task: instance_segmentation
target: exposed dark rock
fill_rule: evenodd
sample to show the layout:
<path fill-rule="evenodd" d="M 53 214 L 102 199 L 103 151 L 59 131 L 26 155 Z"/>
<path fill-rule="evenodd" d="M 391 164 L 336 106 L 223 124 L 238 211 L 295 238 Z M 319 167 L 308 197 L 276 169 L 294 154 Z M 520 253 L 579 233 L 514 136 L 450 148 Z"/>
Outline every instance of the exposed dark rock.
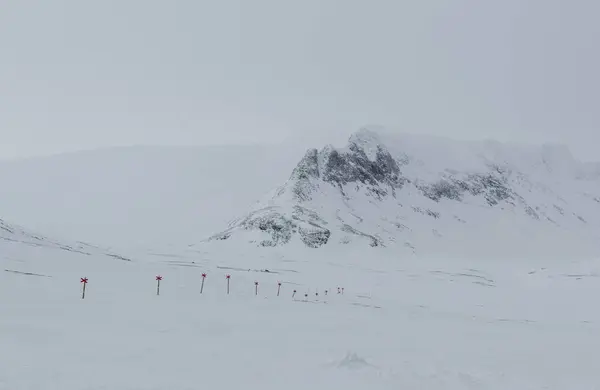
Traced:
<path fill-rule="evenodd" d="M 318 151 L 315 149 L 309 149 L 304 157 L 293 171 L 290 179 L 293 183 L 291 190 L 295 197 L 300 201 L 307 201 L 311 200 L 311 194 L 317 187 L 310 181 L 319 178 L 320 174 L 318 162 Z"/>
<path fill-rule="evenodd" d="M 436 219 L 440 218 L 440 214 L 441 213 L 432 211 L 428 209 L 426 211 L 427 215 L 428 215 Z"/>
<path fill-rule="evenodd" d="M 513 199 L 515 195 L 504 178 L 495 176 L 491 174 L 469 174 L 466 179 L 461 180 L 453 177 L 444 178 L 437 182 L 427 185 L 421 185 L 418 187 L 426 197 L 437 202 L 444 198 L 456 201 L 462 201 L 465 193 L 468 193 L 474 196 L 483 196 L 490 206 L 494 206 L 507 199 Z"/>
<path fill-rule="evenodd" d="M 525 205 L 525 210 L 526 214 L 537 220 L 541 219 L 540 218 L 538 214 L 529 206 Z"/>
<path fill-rule="evenodd" d="M 428 186 L 421 186 L 419 187 L 425 196 L 437 202 L 438 202 L 443 198 L 459 201 L 463 200 L 462 199 L 462 193 L 468 190 L 468 188 L 464 182 L 450 182 L 447 180 L 443 179 L 438 182 L 432 184 Z"/>
<path fill-rule="evenodd" d="M 274 247 L 286 244 L 291 240 L 294 234 L 298 234 L 303 243 L 309 247 L 316 248 L 327 243 L 331 234 L 330 230 L 320 225 L 328 223 L 317 215 L 317 213 L 300 206 L 295 206 L 290 216 L 286 216 L 277 210 L 272 208 L 266 208 L 255 211 L 242 220 L 236 222 L 226 231 L 213 236 L 208 240 L 224 240 L 229 238 L 236 229 L 249 230 L 257 230 L 266 233 L 268 238 L 258 242 L 258 246 L 269 247 Z"/>
<path fill-rule="evenodd" d="M 318 153 L 317 149 L 309 149 L 306 153 L 304 157 L 297 166 L 292 173 L 292 177 L 298 180 L 304 180 L 319 177 L 318 157 Z"/>
<path fill-rule="evenodd" d="M 370 246 L 374 247 L 381 246 L 385 246 L 380 238 L 376 237 L 376 236 L 364 233 L 354 228 L 349 225 L 346 224 L 341 227 L 342 231 L 367 238 L 370 240 Z"/>
<path fill-rule="evenodd" d="M 470 183 L 472 184 L 469 190 L 473 195 L 477 195 L 482 194 L 490 206 L 494 206 L 507 199 L 511 199 L 514 197 L 514 193 L 508 186 L 506 180 L 502 177 L 497 177 L 490 174 L 477 174 L 475 175 L 469 175 Z"/>
<path fill-rule="evenodd" d="M 368 186 L 367 190 L 378 198 L 386 197 L 390 191 L 394 195 L 395 190 L 401 188 L 406 180 L 401 175 L 399 166 L 389 152 L 381 147 L 378 147 L 375 161 L 371 161 L 360 147 L 355 144 L 351 144 L 349 148 L 350 152 L 342 153 L 336 150 L 326 151 L 328 154 L 325 159 L 326 163 L 322 176 L 323 180 L 341 187 L 351 183 L 361 183 Z"/>
<path fill-rule="evenodd" d="M 230 238 L 231 236 L 231 232 L 227 232 L 227 233 L 218 234 L 214 236 L 213 237 L 214 240 L 226 240 Z"/>
<path fill-rule="evenodd" d="M 328 243 L 331 233 L 329 230 L 321 228 L 317 229 L 307 229 L 300 227 L 298 231 L 301 239 L 306 246 L 313 248 L 317 248 Z"/>
<path fill-rule="evenodd" d="M 307 222 L 316 226 L 319 224 L 327 225 L 328 222 L 321 218 L 318 213 L 314 211 L 298 205 L 293 207 L 292 218 L 298 220 L 307 221 Z"/>

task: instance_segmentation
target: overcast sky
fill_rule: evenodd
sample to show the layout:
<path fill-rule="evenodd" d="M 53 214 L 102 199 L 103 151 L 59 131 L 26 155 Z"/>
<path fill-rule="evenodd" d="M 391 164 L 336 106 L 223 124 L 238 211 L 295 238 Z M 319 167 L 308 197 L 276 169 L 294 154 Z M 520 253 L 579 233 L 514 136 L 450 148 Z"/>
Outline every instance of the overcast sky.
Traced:
<path fill-rule="evenodd" d="M 0 9 L 0 157 L 7 158 L 116 145 L 145 144 L 199 144 L 294 141 L 318 146 L 323 142 L 343 143 L 348 134 L 364 124 L 379 124 L 409 132 L 439 134 L 458 138 L 488 138 L 539 143 L 546 141 L 567 143 L 580 158 L 600 160 L 594 153 L 600 140 L 600 51 L 599 1 L 593 0 L 430 0 L 161 0 L 49 0 L 4 1 Z"/>

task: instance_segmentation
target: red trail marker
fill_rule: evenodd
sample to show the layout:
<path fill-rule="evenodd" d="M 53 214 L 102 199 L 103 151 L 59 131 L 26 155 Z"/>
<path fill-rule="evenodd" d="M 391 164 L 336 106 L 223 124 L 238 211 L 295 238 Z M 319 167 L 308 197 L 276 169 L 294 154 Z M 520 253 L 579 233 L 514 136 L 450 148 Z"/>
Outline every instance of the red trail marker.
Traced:
<path fill-rule="evenodd" d="M 86 287 L 88 281 L 87 277 L 83 277 L 85 278 L 81 278 L 81 283 L 83 284 L 82 295 L 82 299 L 85 299 Z"/>
<path fill-rule="evenodd" d="M 160 295 L 160 283 L 162 279 L 162 276 L 158 275 L 157 277 L 156 275 L 157 287 L 157 295 Z"/>
<path fill-rule="evenodd" d="M 228 274 L 226 275 L 227 285 L 227 293 L 229 296 L 230 290 L 230 277 L 232 277 Z"/>
<path fill-rule="evenodd" d="M 278 283 L 277 296 L 281 295 L 280 294 L 280 292 L 281 284 L 283 283 L 279 282 Z"/>
<path fill-rule="evenodd" d="M 255 295 L 259 294 L 258 293 L 258 283 L 259 285 L 258 281 L 255 281 Z"/>
<path fill-rule="evenodd" d="M 204 282 L 207 275 L 206 273 L 203 273 L 202 276 L 201 288 L 200 293 L 202 294 L 203 292 Z"/>

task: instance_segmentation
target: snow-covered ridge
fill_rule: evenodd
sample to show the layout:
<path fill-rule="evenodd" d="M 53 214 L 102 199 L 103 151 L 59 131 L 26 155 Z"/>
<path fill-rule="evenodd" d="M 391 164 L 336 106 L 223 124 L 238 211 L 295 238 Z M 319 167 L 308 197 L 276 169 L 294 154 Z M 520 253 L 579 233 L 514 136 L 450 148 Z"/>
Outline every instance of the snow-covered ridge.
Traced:
<path fill-rule="evenodd" d="M 108 249 L 99 247 L 88 243 L 77 241 L 78 242 L 69 243 L 50 238 L 37 233 L 32 232 L 18 225 L 12 224 L 0 219 L 0 242 L 4 256 L 13 249 L 17 253 L 23 253 L 24 247 L 43 249 L 49 249 L 53 251 L 64 251 L 79 255 L 90 256 L 106 256 L 120 260 L 131 261 L 128 257 L 118 254 Z"/>
<path fill-rule="evenodd" d="M 600 178 L 598 164 L 581 162 L 575 159 L 566 147 L 558 145 L 527 146 L 506 144 L 494 141 L 456 141 L 437 137 L 387 133 L 382 128 L 363 128 L 352 135 L 344 149 L 328 145 L 321 149 L 308 150 L 287 181 L 245 216 L 232 222 L 228 229 L 211 237 L 209 241 L 239 239 L 261 246 L 274 247 L 296 242 L 314 248 L 330 245 L 360 243 L 374 246 L 398 246 L 406 252 L 415 254 L 427 252 L 462 255 L 509 254 L 516 255 L 553 254 L 574 249 L 591 255 L 599 252 L 597 242 L 600 235 Z"/>

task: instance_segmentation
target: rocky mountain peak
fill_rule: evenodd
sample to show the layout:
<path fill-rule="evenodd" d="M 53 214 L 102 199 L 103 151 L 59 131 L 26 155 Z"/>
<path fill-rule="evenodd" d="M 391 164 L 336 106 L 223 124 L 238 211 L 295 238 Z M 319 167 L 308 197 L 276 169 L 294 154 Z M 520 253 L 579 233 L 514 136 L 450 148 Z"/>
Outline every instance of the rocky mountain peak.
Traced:
<path fill-rule="evenodd" d="M 414 253 L 421 247 L 442 248 L 457 245 L 456 237 L 479 237 L 491 246 L 503 241 L 497 239 L 498 231 L 506 233 L 506 245 L 523 245 L 523 234 L 517 234 L 514 227 L 518 225 L 528 232 L 548 232 L 548 236 L 563 235 L 567 231 L 600 237 L 600 179 L 588 174 L 584 180 L 578 172 L 590 172 L 589 166 L 576 161 L 565 148 L 559 147 L 518 148 L 496 142 L 461 142 L 432 137 L 387 134 L 384 130 L 370 126 L 353 133 L 344 149 L 328 145 L 321 149 L 309 149 L 285 183 L 263 204 L 232 224 L 226 231 L 213 236 L 210 240 L 227 240 L 234 236 L 243 236 L 250 242 L 263 246 L 281 246 L 296 240 L 309 247 L 315 248 L 331 244 L 366 243 L 371 246 L 398 246 Z"/>
<path fill-rule="evenodd" d="M 318 188 L 318 182 L 324 182 L 335 186 L 343 192 L 343 188 L 350 184 L 363 185 L 368 186 L 368 190 L 380 197 L 401 188 L 405 181 L 401 174 L 400 165 L 381 142 L 376 134 L 371 130 L 363 129 L 351 137 L 346 149 L 337 149 L 329 145 L 320 150 L 310 148 L 293 172 L 290 179 L 296 199 L 300 201 L 306 201 L 311 199 L 311 193 Z"/>

